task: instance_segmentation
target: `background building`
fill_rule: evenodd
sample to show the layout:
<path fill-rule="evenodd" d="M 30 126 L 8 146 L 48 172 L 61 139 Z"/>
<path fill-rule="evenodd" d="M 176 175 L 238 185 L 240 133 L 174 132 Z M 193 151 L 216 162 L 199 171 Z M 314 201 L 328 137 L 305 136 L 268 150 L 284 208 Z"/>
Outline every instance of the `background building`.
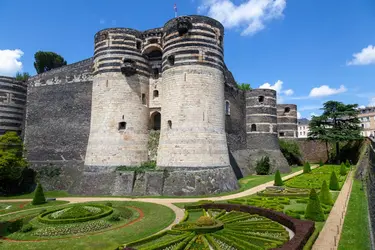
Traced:
<path fill-rule="evenodd" d="M 309 129 L 309 123 L 310 121 L 308 119 L 304 118 L 300 119 L 298 119 L 298 138 L 306 138 L 308 137 Z"/>
<path fill-rule="evenodd" d="M 361 122 L 361 126 L 363 130 L 362 133 L 362 135 L 367 137 L 371 136 L 375 136 L 375 107 L 368 107 L 360 109 L 360 113 L 358 116 Z"/>

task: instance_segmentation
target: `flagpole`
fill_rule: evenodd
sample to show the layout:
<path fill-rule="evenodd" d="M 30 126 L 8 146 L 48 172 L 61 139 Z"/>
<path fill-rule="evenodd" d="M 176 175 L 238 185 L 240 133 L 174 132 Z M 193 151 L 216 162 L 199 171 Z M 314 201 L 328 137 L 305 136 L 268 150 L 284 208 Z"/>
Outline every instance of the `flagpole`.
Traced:
<path fill-rule="evenodd" d="M 177 6 L 175 2 L 174 7 L 175 17 L 176 19 L 178 15 L 177 14 Z"/>

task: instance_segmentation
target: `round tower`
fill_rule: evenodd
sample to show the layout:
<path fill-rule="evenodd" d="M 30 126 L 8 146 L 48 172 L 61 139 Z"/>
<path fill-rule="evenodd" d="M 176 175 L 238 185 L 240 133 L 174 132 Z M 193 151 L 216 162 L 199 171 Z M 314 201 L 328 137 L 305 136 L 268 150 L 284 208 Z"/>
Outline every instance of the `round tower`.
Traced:
<path fill-rule="evenodd" d="M 24 113 L 26 102 L 26 97 L 27 87 L 25 83 L 20 81 L 15 80 L 15 78 L 0 76 L 0 103 L 1 101 L 0 110 L 0 135 L 1 135 L 8 131 L 14 131 L 21 135 L 24 119 Z"/>
<path fill-rule="evenodd" d="M 187 16 L 173 19 L 165 24 L 164 28 L 162 73 L 163 79 L 163 84 L 161 133 L 157 161 L 159 167 L 210 167 L 229 166 L 229 159 L 225 132 L 223 54 L 223 26 L 217 21 L 207 17 L 197 16 Z"/>
<path fill-rule="evenodd" d="M 293 104 L 278 104 L 277 107 L 277 114 L 278 132 L 279 138 L 297 138 L 298 129 L 297 118 L 297 105 Z"/>
<path fill-rule="evenodd" d="M 246 121 L 247 143 L 247 148 L 252 150 L 254 149 L 277 150 L 279 149 L 277 123 L 276 92 L 275 90 L 267 89 L 254 89 L 246 92 Z"/>
<path fill-rule="evenodd" d="M 90 132 L 85 161 L 85 166 L 118 166 L 122 165 L 131 166 L 136 166 L 147 160 L 148 120 L 148 109 L 147 105 L 148 95 L 148 90 L 149 68 L 147 60 L 141 54 L 142 46 L 141 33 L 135 30 L 122 28 L 112 28 L 99 31 L 95 36 L 95 44 L 93 74 L 92 102 Z"/>

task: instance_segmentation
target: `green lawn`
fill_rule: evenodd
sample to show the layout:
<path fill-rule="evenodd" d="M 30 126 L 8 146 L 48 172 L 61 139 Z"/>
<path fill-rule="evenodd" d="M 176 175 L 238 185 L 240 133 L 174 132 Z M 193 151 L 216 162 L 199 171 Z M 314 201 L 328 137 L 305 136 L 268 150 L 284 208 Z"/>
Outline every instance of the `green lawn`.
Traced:
<path fill-rule="evenodd" d="M 88 249 L 112 250 L 116 248 L 120 245 L 128 242 L 137 240 L 151 235 L 165 228 L 173 222 L 175 218 L 175 214 L 170 208 L 160 205 L 141 202 L 120 202 L 125 205 L 138 207 L 143 211 L 144 215 L 143 219 L 133 224 L 126 227 L 98 234 L 63 240 L 55 240 L 44 242 L 9 242 L 0 240 L 0 249 L 5 249 L 20 250 L 26 249 L 30 250 L 35 249 L 42 250 L 57 249 L 55 250 L 71 249 L 75 250 Z M 13 216 L 9 215 L 3 218 L 11 219 Z M 26 215 L 27 212 L 20 212 L 19 215 Z M 35 211 L 27 211 L 30 213 L 35 213 Z"/>
<path fill-rule="evenodd" d="M 64 201 L 50 201 L 46 203 L 39 205 L 32 205 L 31 202 L 4 202 L 0 203 L 0 215 L 1 215 L 22 210 L 30 209 L 41 208 L 52 206 L 60 205 L 65 204 L 70 202 Z M 7 209 L 5 208 L 10 207 Z"/>
<path fill-rule="evenodd" d="M 343 229 L 339 244 L 339 250 L 365 249 L 371 249 L 370 242 L 369 224 L 368 217 L 368 207 L 367 198 L 364 190 L 362 190 L 362 183 L 358 180 L 354 180 L 351 194 L 348 207 L 346 216 L 345 217 Z"/>

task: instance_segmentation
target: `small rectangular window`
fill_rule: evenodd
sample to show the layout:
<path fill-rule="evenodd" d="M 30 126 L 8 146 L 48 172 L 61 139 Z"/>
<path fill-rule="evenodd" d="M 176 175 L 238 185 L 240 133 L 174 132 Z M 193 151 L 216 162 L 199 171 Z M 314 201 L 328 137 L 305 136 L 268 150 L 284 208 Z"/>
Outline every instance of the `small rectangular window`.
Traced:
<path fill-rule="evenodd" d="M 146 94 L 142 93 L 142 104 L 145 105 L 146 105 Z"/>

